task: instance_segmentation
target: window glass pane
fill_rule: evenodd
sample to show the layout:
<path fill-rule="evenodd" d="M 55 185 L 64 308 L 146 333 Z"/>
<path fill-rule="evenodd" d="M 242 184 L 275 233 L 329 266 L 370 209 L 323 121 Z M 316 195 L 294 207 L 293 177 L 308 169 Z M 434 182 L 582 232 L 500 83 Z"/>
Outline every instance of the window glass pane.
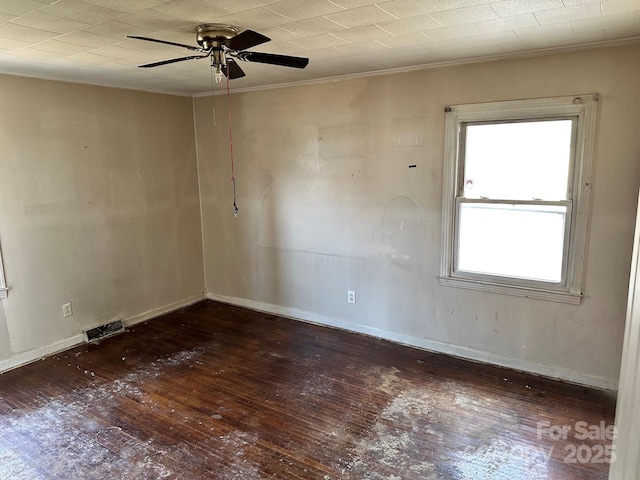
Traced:
<path fill-rule="evenodd" d="M 558 283 L 562 281 L 562 269 L 566 211 L 566 206 L 515 205 L 499 204 L 479 204 L 461 203 L 460 208 L 457 270 L 468 272 L 520 278 Z"/>
<path fill-rule="evenodd" d="M 548 200 L 557 200 L 566 199 L 571 155 L 572 131 L 572 120 L 547 120 L 539 121 L 467 125 L 464 165 L 464 196 L 468 198 L 479 198 L 529 200 L 535 199 Z"/>

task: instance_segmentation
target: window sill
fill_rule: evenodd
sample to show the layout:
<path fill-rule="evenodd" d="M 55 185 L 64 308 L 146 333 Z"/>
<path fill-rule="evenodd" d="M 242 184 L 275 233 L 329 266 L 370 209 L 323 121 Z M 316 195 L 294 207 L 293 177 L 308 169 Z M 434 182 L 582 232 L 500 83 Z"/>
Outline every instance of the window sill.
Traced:
<path fill-rule="evenodd" d="M 0 299 L 7 298 L 8 294 L 8 292 L 9 288 L 0 288 Z"/>
<path fill-rule="evenodd" d="M 449 277 L 439 277 L 440 285 L 494 293 L 511 295 L 528 298 L 578 305 L 581 304 L 582 294 L 559 291 L 546 290 L 527 287 L 523 287 L 499 284 L 474 280 L 461 279 Z"/>

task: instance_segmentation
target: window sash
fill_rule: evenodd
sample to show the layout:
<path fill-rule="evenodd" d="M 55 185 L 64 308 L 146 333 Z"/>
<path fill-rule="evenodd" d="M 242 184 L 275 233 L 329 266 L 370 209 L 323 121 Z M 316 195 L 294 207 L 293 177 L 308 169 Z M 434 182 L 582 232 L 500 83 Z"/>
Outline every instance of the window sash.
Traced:
<path fill-rule="evenodd" d="M 520 286 L 538 287 L 550 290 L 568 291 L 567 281 L 568 277 L 570 242 L 570 236 L 572 221 L 572 210 L 573 204 L 572 200 L 552 201 L 535 200 L 531 201 L 490 199 L 470 199 L 463 197 L 457 197 L 455 201 L 455 228 L 453 248 L 451 277 L 455 278 L 506 284 Z M 463 204 L 475 204 L 496 205 L 501 204 L 531 206 L 560 206 L 566 209 L 564 225 L 564 234 L 561 273 L 561 278 L 559 282 L 552 282 L 527 278 L 484 273 L 471 272 L 459 269 L 458 263 L 460 248 L 460 226 L 461 217 L 460 212 Z"/>
<path fill-rule="evenodd" d="M 579 114 L 573 115 L 551 115 L 547 117 L 516 118 L 496 120 L 476 121 L 471 121 L 461 122 L 459 126 L 458 176 L 457 181 L 457 194 L 464 197 L 466 167 L 465 169 L 466 147 L 467 142 L 466 135 L 468 125 L 469 126 L 508 123 L 523 123 L 566 120 L 572 120 L 572 129 L 570 143 L 569 166 L 567 174 L 566 199 L 571 199 L 575 186 L 575 169 L 578 134 L 578 128 Z"/>

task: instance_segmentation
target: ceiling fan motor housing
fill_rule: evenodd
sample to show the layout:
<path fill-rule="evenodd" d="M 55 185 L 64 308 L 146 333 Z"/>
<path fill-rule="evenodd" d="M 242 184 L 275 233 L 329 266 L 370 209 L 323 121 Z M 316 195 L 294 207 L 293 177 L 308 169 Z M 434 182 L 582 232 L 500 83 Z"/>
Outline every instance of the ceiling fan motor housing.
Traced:
<path fill-rule="evenodd" d="M 230 25 L 218 24 L 203 24 L 196 27 L 196 42 L 205 49 L 220 48 L 224 41 L 235 37 L 238 33 L 238 29 Z"/>

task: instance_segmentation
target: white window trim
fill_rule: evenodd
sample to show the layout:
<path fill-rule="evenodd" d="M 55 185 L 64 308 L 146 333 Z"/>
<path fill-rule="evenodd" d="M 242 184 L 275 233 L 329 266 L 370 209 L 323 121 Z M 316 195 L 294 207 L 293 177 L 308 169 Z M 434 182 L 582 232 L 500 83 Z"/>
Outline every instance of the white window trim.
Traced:
<path fill-rule="evenodd" d="M 5 298 L 6 298 L 8 294 L 8 290 L 9 290 L 6 284 L 3 266 L 1 248 L 0 250 L 0 299 Z"/>
<path fill-rule="evenodd" d="M 445 158 L 443 196 L 443 238 L 441 264 L 439 279 L 441 285 L 574 304 L 580 304 L 582 297 L 583 270 L 587 232 L 592 163 L 595 135 L 598 94 L 460 105 L 445 108 L 446 115 L 445 130 Z M 571 230 L 566 283 L 557 287 L 539 287 L 523 281 L 521 285 L 503 284 L 487 278 L 459 278 L 454 275 L 454 253 L 456 210 L 456 196 L 460 186 L 458 142 L 461 124 L 469 122 L 513 120 L 577 116 L 578 120 L 576 143 L 573 200 L 574 206 L 571 221 Z"/>

